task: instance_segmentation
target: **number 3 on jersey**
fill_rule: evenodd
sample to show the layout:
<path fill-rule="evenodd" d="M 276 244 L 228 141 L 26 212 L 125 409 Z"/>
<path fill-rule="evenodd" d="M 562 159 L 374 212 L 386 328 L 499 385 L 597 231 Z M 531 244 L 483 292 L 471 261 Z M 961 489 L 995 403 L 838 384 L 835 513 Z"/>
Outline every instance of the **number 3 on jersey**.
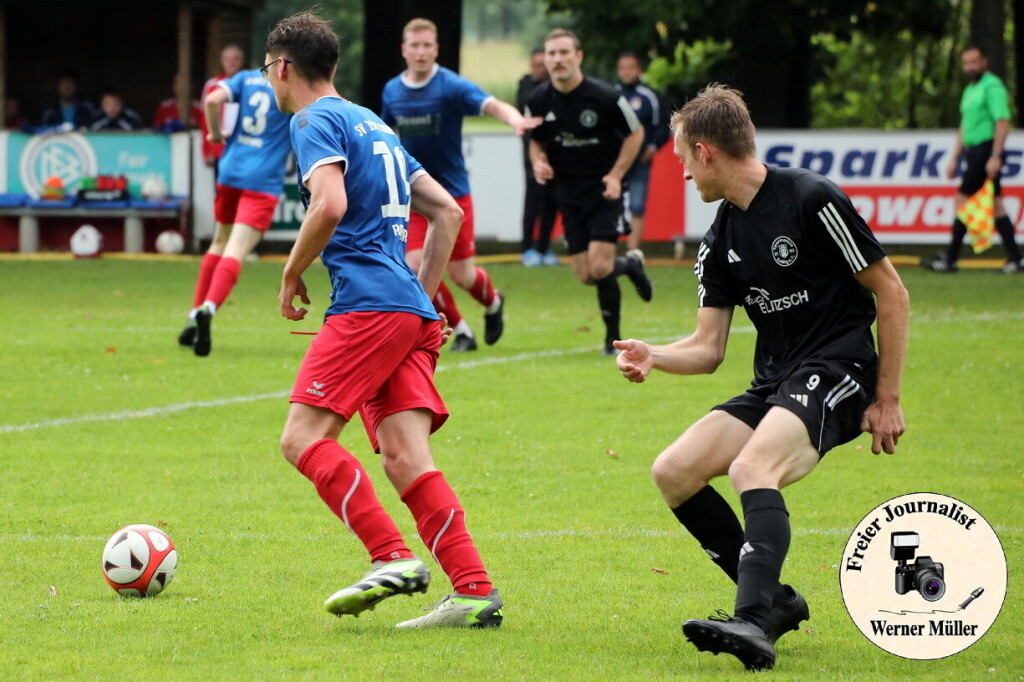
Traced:
<path fill-rule="evenodd" d="M 379 140 L 373 142 L 373 153 L 382 157 L 385 169 L 385 175 L 388 188 L 388 203 L 381 205 L 382 218 L 400 218 L 408 220 L 409 216 L 409 200 L 411 193 L 404 153 L 398 145 L 394 147 L 393 152 L 386 142 Z M 400 197 L 398 185 L 398 177 L 401 181 L 404 195 Z"/>
<path fill-rule="evenodd" d="M 263 91 L 255 91 L 248 100 L 248 105 L 253 108 L 252 115 L 247 115 L 242 118 L 242 128 L 248 135 L 255 136 L 261 135 L 266 128 L 267 122 L 267 115 L 270 105 L 270 94 Z"/>

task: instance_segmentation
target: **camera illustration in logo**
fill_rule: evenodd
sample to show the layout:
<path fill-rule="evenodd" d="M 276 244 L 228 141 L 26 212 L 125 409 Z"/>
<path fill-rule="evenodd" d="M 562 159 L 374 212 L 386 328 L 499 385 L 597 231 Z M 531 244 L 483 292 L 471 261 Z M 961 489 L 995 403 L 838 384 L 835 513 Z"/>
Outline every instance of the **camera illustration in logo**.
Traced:
<path fill-rule="evenodd" d="M 946 590 L 943 565 L 932 560 L 930 556 L 919 556 L 914 560 L 915 553 L 920 544 L 920 538 L 917 532 L 900 531 L 891 533 L 890 557 L 898 563 L 895 572 L 895 593 L 902 595 L 915 589 L 926 601 L 936 601 L 942 598 Z M 908 564 L 912 559 L 914 563 Z"/>

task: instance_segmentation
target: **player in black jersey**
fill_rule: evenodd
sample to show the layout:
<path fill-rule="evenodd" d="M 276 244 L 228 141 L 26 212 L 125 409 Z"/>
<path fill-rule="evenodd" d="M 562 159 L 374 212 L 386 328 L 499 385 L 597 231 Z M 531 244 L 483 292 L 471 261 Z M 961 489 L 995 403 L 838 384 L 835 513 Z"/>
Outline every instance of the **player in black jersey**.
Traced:
<path fill-rule="evenodd" d="M 578 39 L 570 30 L 556 29 L 545 38 L 545 63 L 551 79 L 535 89 L 528 100 L 528 115 L 542 118 L 544 122 L 531 133 L 530 154 L 536 181 L 541 184 L 552 182 L 555 199 L 563 218 L 568 251 L 575 275 L 584 285 L 596 285 L 599 305 L 606 329 L 603 353 L 611 356 L 618 352 L 611 344 L 620 337 L 621 292 L 617 279 L 622 274 L 628 275 L 643 301 L 650 301 L 654 290 L 644 268 L 642 253 L 638 251 L 623 257 L 615 257 L 616 242 L 621 235 L 629 233 L 624 214 L 622 178 L 630 168 L 643 142 L 644 131 L 630 105 L 609 85 L 583 75 L 580 66 L 583 56 Z"/>
<path fill-rule="evenodd" d="M 713 373 L 724 357 L 734 306 L 742 306 L 757 330 L 753 385 L 743 394 L 717 406 L 659 455 L 652 468 L 652 476 L 673 513 L 738 587 L 733 618 L 685 621 L 683 634 L 701 650 L 734 654 L 751 670 L 772 668 L 776 656 L 774 641 L 810 616 L 805 599 L 778 579 L 790 542 L 789 517 L 780 489 L 806 476 L 829 449 L 853 439 L 863 430 L 872 433 L 872 452 L 892 453 L 905 428 L 898 396 L 907 343 L 909 297 L 898 275 L 846 195 L 828 179 L 806 170 L 765 167 L 755 156 L 753 123 L 738 91 L 712 84 L 672 116 L 675 151 L 705 202 L 724 200 L 700 247 L 696 267 L 699 307 L 695 333 L 665 347 L 634 340 L 618 341 L 618 368 L 629 381 L 643 382 L 653 368 L 675 374 Z M 727 502 L 707 483 L 726 473 L 741 497 L 745 530 Z M 870 329 L 877 313 L 878 355 Z"/>

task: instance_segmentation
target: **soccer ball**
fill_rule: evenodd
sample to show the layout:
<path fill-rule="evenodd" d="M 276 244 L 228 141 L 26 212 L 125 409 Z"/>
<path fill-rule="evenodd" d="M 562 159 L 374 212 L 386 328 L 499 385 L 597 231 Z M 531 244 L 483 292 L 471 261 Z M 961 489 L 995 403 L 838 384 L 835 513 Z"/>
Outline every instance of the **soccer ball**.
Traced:
<path fill-rule="evenodd" d="M 158 175 L 151 175 L 142 183 L 141 190 L 141 194 L 145 199 L 153 201 L 161 201 L 167 197 L 168 193 L 168 189 L 166 184 L 162 177 Z"/>
<path fill-rule="evenodd" d="M 175 254 L 180 254 L 184 249 L 184 240 L 182 236 L 179 232 L 172 230 L 165 230 L 158 235 L 155 244 L 156 249 L 159 253 L 168 255 Z"/>
<path fill-rule="evenodd" d="M 122 596 L 141 597 L 154 596 L 166 588 L 175 575 L 177 567 L 177 553 L 173 542 L 166 533 L 155 527 L 143 524 L 134 524 L 120 529 L 108 540 L 103 550 L 102 561 L 103 574 L 108 584 Z"/>

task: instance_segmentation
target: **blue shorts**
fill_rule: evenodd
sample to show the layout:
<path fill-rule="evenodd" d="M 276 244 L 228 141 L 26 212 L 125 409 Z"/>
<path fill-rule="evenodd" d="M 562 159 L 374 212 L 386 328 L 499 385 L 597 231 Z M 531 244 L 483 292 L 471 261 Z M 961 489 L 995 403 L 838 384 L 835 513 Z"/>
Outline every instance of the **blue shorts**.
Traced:
<path fill-rule="evenodd" d="M 630 215 L 640 217 L 644 216 L 650 170 L 650 164 L 637 163 L 627 174 L 625 179 L 627 183 L 625 198 Z"/>

